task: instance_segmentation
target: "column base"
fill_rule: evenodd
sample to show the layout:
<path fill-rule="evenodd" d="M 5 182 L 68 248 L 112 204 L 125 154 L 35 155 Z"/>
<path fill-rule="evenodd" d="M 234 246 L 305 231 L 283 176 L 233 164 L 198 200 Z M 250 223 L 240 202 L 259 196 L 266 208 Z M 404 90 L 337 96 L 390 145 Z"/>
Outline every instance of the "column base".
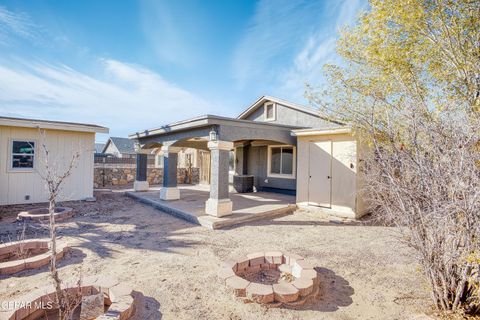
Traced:
<path fill-rule="evenodd" d="M 209 215 L 220 217 L 230 215 L 232 214 L 233 202 L 229 199 L 215 199 L 209 198 L 206 202 L 205 212 Z"/>
<path fill-rule="evenodd" d="M 176 200 L 180 199 L 180 190 L 176 187 L 162 187 L 160 190 L 160 199 L 163 200 Z"/>
<path fill-rule="evenodd" d="M 141 191 L 148 191 L 149 189 L 149 183 L 146 181 L 137 181 L 137 179 L 134 183 L 134 191 L 138 192 Z"/>

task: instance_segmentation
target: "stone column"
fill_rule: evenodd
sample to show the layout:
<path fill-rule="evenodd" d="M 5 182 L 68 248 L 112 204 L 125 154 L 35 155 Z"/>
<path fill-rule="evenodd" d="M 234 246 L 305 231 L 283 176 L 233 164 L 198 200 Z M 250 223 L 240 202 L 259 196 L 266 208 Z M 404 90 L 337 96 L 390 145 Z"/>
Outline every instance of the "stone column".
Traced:
<path fill-rule="evenodd" d="M 163 169 L 163 185 L 160 191 L 160 199 L 165 200 L 176 200 L 180 199 L 180 192 L 177 186 L 177 169 L 178 153 L 181 149 L 181 148 L 169 146 L 164 146 L 160 149 L 163 153 L 164 164 Z"/>
<path fill-rule="evenodd" d="M 211 151 L 211 171 L 210 192 L 210 196 L 206 203 L 206 213 L 210 215 L 219 217 L 229 215 L 232 213 L 232 202 L 229 198 L 229 153 L 233 148 L 233 143 L 226 141 L 208 141 L 208 147 Z"/>
<path fill-rule="evenodd" d="M 134 191 L 148 191 L 149 187 L 149 184 L 147 180 L 147 154 L 143 153 L 137 153 L 136 156 L 136 178 L 134 184 Z"/>

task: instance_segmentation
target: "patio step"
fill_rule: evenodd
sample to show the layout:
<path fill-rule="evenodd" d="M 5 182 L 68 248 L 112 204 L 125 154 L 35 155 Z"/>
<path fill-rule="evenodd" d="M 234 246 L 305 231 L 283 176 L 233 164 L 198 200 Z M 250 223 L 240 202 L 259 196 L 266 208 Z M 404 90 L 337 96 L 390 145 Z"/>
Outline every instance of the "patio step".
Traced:
<path fill-rule="evenodd" d="M 283 207 L 261 212 L 253 212 L 250 214 L 243 214 L 239 216 L 231 215 L 223 217 L 216 217 L 208 215 L 203 215 L 197 216 L 194 214 L 175 208 L 168 203 L 160 200 L 147 197 L 140 192 L 126 192 L 126 195 L 143 203 L 151 206 L 163 212 L 182 219 L 197 225 L 201 225 L 210 229 L 219 229 L 226 228 L 249 222 L 261 220 L 267 220 L 291 214 L 298 208 L 295 204 L 289 204 Z"/>
<path fill-rule="evenodd" d="M 188 213 L 181 210 L 170 207 L 164 204 L 160 201 L 150 199 L 141 196 L 141 193 L 133 192 L 126 192 L 126 195 L 143 203 L 151 206 L 161 211 L 181 219 L 185 220 L 194 224 L 200 225 L 198 218 L 194 215 Z"/>
<path fill-rule="evenodd" d="M 297 206 L 292 204 L 291 204 L 287 207 L 273 210 L 260 213 L 254 214 L 248 216 L 236 217 L 227 216 L 224 218 L 220 218 L 212 216 L 206 215 L 198 217 L 198 220 L 201 225 L 211 229 L 219 229 L 226 228 L 249 222 L 261 220 L 266 220 L 276 218 L 290 214 L 297 210 Z"/>

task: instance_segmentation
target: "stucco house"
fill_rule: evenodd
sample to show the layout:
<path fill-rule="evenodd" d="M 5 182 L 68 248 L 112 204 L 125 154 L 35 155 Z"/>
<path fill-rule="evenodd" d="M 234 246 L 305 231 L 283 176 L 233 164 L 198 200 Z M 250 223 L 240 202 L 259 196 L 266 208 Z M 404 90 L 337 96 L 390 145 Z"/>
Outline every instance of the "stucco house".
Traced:
<path fill-rule="evenodd" d="M 270 96 L 262 96 L 235 118 L 208 115 L 164 125 L 157 128 L 140 131 L 129 136 L 140 147 L 137 154 L 137 171 L 135 185 L 137 191 L 148 190 L 149 186 L 146 180 L 146 156 L 153 149 L 162 149 L 165 172 L 163 186 L 160 191 L 160 198 L 164 200 L 175 200 L 181 197 L 175 177 L 178 160 L 178 153 L 184 148 L 193 148 L 208 154 L 208 173 L 210 177 L 210 196 L 205 205 L 205 213 L 219 217 L 232 214 L 232 203 L 229 196 L 229 171 L 234 170 L 234 178 L 240 185 L 253 183 L 253 190 L 296 194 L 297 205 L 307 207 L 320 207 L 336 215 L 357 218 L 364 214 L 367 209 L 361 198 L 359 191 L 361 182 L 357 173 L 359 161 L 359 145 L 348 126 L 323 118 L 317 110 Z"/>
<path fill-rule="evenodd" d="M 65 180 L 59 199 L 60 201 L 73 200 L 82 200 L 93 196 L 93 177 L 95 138 L 95 133 L 108 133 L 108 129 L 97 125 L 6 117 L 0 117 L 0 205 L 5 205 L 48 202 L 48 196 L 44 180 L 40 177 L 45 167 L 44 154 L 41 144 L 44 142 L 50 153 L 50 162 L 61 171 L 68 166 L 75 152 L 80 152 L 80 156 L 77 161 L 70 177 Z M 39 129 L 46 130 L 44 140 Z"/>

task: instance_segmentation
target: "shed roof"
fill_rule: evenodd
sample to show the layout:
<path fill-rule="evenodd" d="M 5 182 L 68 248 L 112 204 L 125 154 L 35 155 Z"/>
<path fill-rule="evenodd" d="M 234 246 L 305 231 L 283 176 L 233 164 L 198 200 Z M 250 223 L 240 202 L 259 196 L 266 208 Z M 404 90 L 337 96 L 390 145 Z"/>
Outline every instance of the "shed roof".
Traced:
<path fill-rule="evenodd" d="M 317 128 L 300 129 L 294 130 L 292 131 L 293 135 L 298 136 L 316 136 L 323 135 L 344 134 L 351 134 L 353 129 L 349 126 L 345 125 L 341 126 L 339 126 L 328 128 L 317 129 Z"/>
<path fill-rule="evenodd" d="M 57 130 L 61 130 L 83 132 L 108 133 L 109 129 L 108 128 L 92 124 L 59 121 L 45 120 L 24 118 L 6 117 L 0 116 L 0 126 L 9 126 L 18 127 L 35 128 Z"/>

